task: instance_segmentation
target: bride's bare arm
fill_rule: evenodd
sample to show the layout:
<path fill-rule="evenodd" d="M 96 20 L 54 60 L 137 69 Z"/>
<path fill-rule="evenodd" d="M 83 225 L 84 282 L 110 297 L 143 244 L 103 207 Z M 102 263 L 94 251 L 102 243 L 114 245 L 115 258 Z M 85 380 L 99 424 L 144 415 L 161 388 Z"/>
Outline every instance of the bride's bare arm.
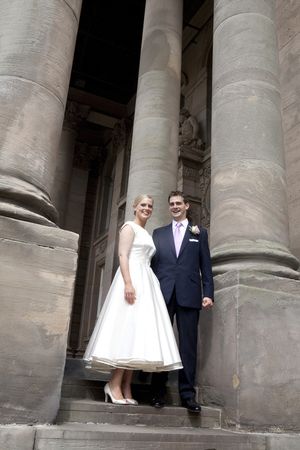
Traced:
<path fill-rule="evenodd" d="M 129 304 L 133 304 L 135 300 L 135 290 L 132 284 L 129 268 L 129 262 L 128 258 L 131 250 L 134 238 L 134 232 L 130 225 L 126 225 L 120 230 L 120 235 L 118 253 L 121 273 L 124 281 L 125 287 L 124 292 L 124 296 L 126 300 Z"/>

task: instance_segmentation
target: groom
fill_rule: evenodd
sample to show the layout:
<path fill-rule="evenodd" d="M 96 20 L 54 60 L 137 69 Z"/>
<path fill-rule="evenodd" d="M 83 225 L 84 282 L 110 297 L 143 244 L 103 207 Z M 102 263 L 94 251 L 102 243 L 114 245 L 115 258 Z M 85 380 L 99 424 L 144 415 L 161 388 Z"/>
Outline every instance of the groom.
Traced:
<path fill-rule="evenodd" d="M 197 357 L 197 337 L 199 313 L 201 308 L 211 308 L 213 304 L 213 280 L 207 232 L 205 228 L 194 226 L 187 219 L 189 204 L 184 194 L 179 191 L 172 191 L 168 199 L 170 212 L 173 218 L 172 224 L 154 230 L 153 237 L 156 248 L 156 253 L 152 261 L 153 270 L 159 280 L 161 289 L 166 302 L 171 321 L 176 317 L 179 339 L 179 349 L 184 369 L 179 370 L 178 383 L 182 406 L 195 413 L 199 413 L 202 409 L 195 399 L 195 387 L 194 389 Z M 163 407 L 168 373 L 153 373 L 151 386 L 153 394 L 152 406 L 159 408 Z"/>

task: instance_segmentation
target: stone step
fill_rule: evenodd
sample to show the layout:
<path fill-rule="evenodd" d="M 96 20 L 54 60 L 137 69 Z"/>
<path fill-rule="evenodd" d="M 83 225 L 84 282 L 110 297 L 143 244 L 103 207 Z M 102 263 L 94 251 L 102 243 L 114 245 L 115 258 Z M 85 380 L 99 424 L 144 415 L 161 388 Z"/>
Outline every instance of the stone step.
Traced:
<path fill-rule="evenodd" d="M 100 401 L 104 401 L 104 386 L 106 382 L 100 381 L 72 380 L 65 380 L 62 387 L 62 397 L 66 398 L 91 399 Z M 137 399 L 140 403 L 149 404 L 151 399 L 151 389 L 149 385 L 133 383 L 132 388 L 133 397 Z M 177 387 L 173 387 L 167 386 L 166 399 L 167 404 L 175 406 L 181 405 Z"/>
<path fill-rule="evenodd" d="M 109 380 L 110 374 L 101 373 L 96 371 L 88 370 L 85 367 L 82 360 L 78 359 L 72 359 L 68 358 L 66 361 L 65 373 L 62 388 L 62 397 L 79 398 L 88 398 L 96 400 L 104 400 L 103 389 L 104 384 Z M 134 396 L 138 401 L 146 404 L 150 402 L 151 396 L 151 390 L 150 386 L 151 380 L 151 374 L 139 371 L 134 371 L 132 389 Z M 168 404 L 176 405 L 180 405 L 180 399 L 178 394 L 177 381 L 177 372 L 175 371 L 169 373 L 169 379 L 167 385 L 167 392 L 166 399 Z"/>
<path fill-rule="evenodd" d="M 300 450 L 300 434 L 268 433 L 258 434 L 239 431 L 235 433 L 222 430 L 161 428 L 117 425 L 66 424 L 57 426 L 47 425 L 0 425 L 0 450 L 114 450 L 216 450 Z"/>
<path fill-rule="evenodd" d="M 162 428 L 135 426 L 103 424 L 102 425 L 82 424 L 66 424 L 66 425 L 43 427 L 37 427 L 34 450 L 81 450 L 85 449 L 92 450 L 266 450 L 266 442 L 264 437 L 255 435 L 236 433 L 221 430 Z"/>
<path fill-rule="evenodd" d="M 140 425 L 162 427 L 186 427 L 217 428 L 221 428 L 221 410 L 216 408 L 206 407 L 202 408 L 201 414 L 197 414 L 189 413 L 185 408 L 172 406 L 167 406 L 161 409 L 156 409 L 147 405 L 130 406 L 132 405 L 114 405 L 110 403 L 85 399 L 76 399 L 62 398 L 56 423 L 60 424 L 68 422 L 89 423 L 102 423 L 130 425 Z"/>

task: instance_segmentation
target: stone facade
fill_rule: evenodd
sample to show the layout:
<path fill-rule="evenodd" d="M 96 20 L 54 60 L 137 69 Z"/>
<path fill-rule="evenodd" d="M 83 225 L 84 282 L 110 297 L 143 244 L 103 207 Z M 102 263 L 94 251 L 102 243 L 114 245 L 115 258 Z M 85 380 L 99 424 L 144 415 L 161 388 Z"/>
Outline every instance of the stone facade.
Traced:
<path fill-rule="evenodd" d="M 131 200 L 142 191 L 155 197 L 155 210 L 149 230 L 168 221 L 167 194 L 176 187 L 189 194 L 194 221 L 209 228 L 216 285 L 215 307 L 212 311 L 202 313 L 200 327 L 198 388 L 203 402 L 221 406 L 226 414 L 226 426 L 262 429 L 280 428 L 299 432 L 300 415 L 299 404 L 299 333 L 297 319 L 300 305 L 298 260 L 300 256 L 299 137 L 299 31 L 300 9 L 293 1 L 206 0 L 182 31 L 182 0 L 146 0 L 139 77 L 136 99 L 123 106 L 110 105 L 108 114 L 104 116 L 101 101 L 68 88 L 81 6 L 81 0 L 41 2 L 36 15 L 36 2 L 28 0 L 24 15 L 18 14 L 21 0 L 14 0 L 1 5 L 0 25 L 5 37 L 0 52 L 0 131 L 0 181 L 1 263 L 0 281 L 2 306 L 1 337 L 8 345 L 2 352 L 4 364 L 0 375 L 4 389 L 1 396 L 0 423 L 53 422 L 58 408 L 67 344 L 69 357 L 81 359 L 117 265 L 118 229 L 126 217 L 131 217 Z M 79 258 L 76 280 L 77 234 L 79 238 Z M 27 41 L 25 53 L 19 41 Z"/>

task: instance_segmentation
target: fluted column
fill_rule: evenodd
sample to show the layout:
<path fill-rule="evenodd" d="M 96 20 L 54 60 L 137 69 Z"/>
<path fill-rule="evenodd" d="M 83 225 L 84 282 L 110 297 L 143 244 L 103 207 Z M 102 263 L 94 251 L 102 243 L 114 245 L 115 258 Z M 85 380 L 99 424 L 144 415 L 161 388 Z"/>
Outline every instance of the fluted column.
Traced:
<path fill-rule="evenodd" d="M 147 0 L 146 2 L 139 74 L 133 133 L 126 213 L 127 218 L 132 216 L 132 203 L 135 196 L 141 193 L 147 193 L 153 195 L 155 199 L 155 213 L 151 221 L 151 228 L 161 224 L 169 220 L 167 204 L 167 196 L 169 191 L 176 188 L 177 180 L 178 148 L 178 131 L 180 92 L 181 55 L 182 15 L 182 0 Z"/>
<path fill-rule="evenodd" d="M 257 270 L 287 277 L 297 277 L 298 260 L 289 252 L 289 239 L 286 188 L 282 130 L 277 41 L 274 21 L 275 13 L 275 0 L 215 0 L 214 23 L 212 134 L 212 177 L 211 200 L 211 246 L 215 273 L 222 273 L 235 269 Z"/>
<path fill-rule="evenodd" d="M 42 1 L 2 0 L 1 5 L 0 25 L 1 33 L 0 67 L 0 215 L 6 216 L 43 224 L 52 225 L 57 221 L 57 212 L 50 199 L 49 194 L 53 181 L 66 100 L 81 6 L 81 0 L 60 0 Z"/>

